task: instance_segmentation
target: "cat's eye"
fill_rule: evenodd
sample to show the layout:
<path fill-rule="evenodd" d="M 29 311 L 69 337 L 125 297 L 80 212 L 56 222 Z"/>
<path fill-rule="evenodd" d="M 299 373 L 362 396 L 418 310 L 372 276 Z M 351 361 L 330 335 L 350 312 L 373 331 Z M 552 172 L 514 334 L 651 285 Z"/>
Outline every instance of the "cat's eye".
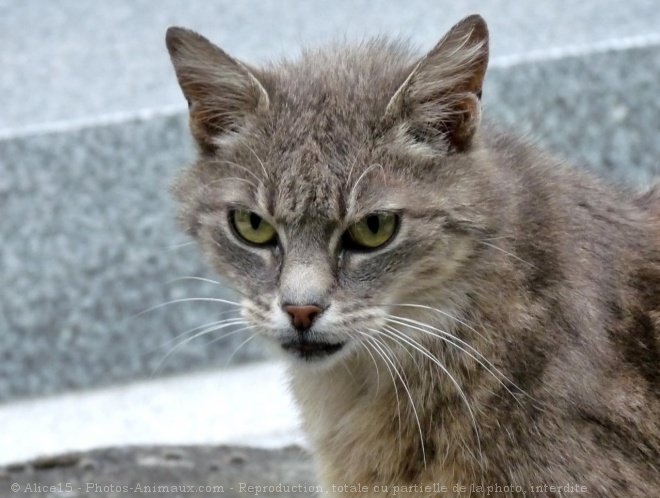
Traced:
<path fill-rule="evenodd" d="M 398 217 L 395 213 L 382 212 L 379 212 L 368 215 L 349 227 L 346 233 L 348 237 L 349 247 L 363 249 L 374 249 L 383 245 L 391 239 L 395 233 L 398 222 Z"/>
<path fill-rule="evenodd" d="M 274 243 L 276 239 L 277 233 L 274 227 L 257 214 L 247 210 L 235 210 L 230 213 L 230 220 L 237 234 L 248 242 L 257 245 L 266 245 Z"/>

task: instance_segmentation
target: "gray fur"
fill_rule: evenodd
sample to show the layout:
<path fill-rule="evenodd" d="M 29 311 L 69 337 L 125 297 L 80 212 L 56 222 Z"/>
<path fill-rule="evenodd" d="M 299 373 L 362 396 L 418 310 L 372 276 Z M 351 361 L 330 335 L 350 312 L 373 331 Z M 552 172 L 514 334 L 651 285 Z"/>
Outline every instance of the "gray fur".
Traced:
<path fill-rule="evenodd" d="M 300 59 L 256 69 L 235 61 L 198 35 L 175 27 L 167 36 L 182 89 L 191 103 L 191 127 L 199 145 L 199 159 L 182 174 L 173 191 L 180 201 L 182 226 L 199 241 L 214 268 L 244 297 L 244 315 L 276 345 L 295 336 L 280 307 L 285 302 L 316 304 L 325 310 L 308 334 L 316 340 L 347 343 L 341 351 L 313 366 L 291 362 L 292 385 L 326 485 L 344 482 L 372 487 L 439 483 L 449 488 L 442 496 L 468 496 L 451 490 L 455 484 L 466 485 L 474 497 L 487 495 L 470 485 L 533 486 L 585 485 L 575 496 L 653 497 L 660 488 L 660 196 L 655 189 L 641 195 L 614 188 L 541 152 L 537 148 L 481 122 L 479 101 L 487 57 L 488 37 L 484 21 L 475 15 L 459 23 L 426 57 L 418 58 L 406 45 L 383 39 L 304 52 Z M 370 253 L 345 250 L 341 238 L 350 224 L 378 210 L 400 213 L 400 228 L 390 243 Z M 227 214 L 238 207 L 253 211 L 277 228 L 280 244 L 263 248 L 248 246 L 232 232 Z M 185 84 L 191 68 L 205 90 L 201 94 Z M 209 114 L 194 112 L 207 103 L 218 106 Z M 434 496 L 422 489 L 409 496 Z M 560 496 L 547 490 L 534 496 Z M 520 496 L 512 491 L 490 496 Z"/>

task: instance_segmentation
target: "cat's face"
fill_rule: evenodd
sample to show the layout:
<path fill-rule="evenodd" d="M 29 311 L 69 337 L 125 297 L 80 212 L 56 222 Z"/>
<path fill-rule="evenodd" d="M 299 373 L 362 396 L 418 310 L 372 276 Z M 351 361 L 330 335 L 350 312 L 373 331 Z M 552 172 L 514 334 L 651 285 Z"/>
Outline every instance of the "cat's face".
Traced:
<path fill-rule="evenodd" d="M 462 274 L 475 252 L 474 237 L 487 226 L 486 202 L 479 203 L 485 180 L 473 141 L 479 118 L 478 98 L 487 58 L 486 30 L 481 18 L 469 18 L 451 31 L 420 64 L 400 47 L 382 42 L 305 55 L 301 61 L 261 71 L 249 70 L 194 33 L 178 29 L 168 32 L 168 44 L 180 83 L 190 104 L 191 128 L 200 150 L 199 160 L 182 175 L 174 191 L 182 203 L 182 219 L 187 231 L 196 237 L 215 268 L 242 297 L 243 315 L 265 336 L 278 344 L 295 360 L 324 365 L 351 353 L 377 336 L 393 314 L 405 314 L 405 304 L 451 307 L 464 289 Z"/>

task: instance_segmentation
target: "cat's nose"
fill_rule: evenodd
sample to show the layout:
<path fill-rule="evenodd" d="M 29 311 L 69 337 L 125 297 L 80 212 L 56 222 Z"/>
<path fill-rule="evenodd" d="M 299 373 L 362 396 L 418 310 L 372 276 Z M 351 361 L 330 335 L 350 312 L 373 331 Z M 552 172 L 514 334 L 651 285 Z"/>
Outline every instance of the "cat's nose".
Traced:
<path fill-rule="evenodd" d="M 315 305 L 295 306 L 297 305 L 283 305 L 282 308 L 286 313 L 290 315 L 293 326 L 301 332 L 310 328 L 317 317 L 324 311 L 319 307 Z"/>

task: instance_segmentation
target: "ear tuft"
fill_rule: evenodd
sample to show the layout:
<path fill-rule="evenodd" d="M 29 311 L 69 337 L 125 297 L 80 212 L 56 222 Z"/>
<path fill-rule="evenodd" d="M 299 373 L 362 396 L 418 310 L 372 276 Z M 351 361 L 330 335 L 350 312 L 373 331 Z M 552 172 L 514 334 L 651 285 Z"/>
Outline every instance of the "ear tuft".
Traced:
<path fill-rule="evenodd" d="M 488 62 L 488 30 L 485 21 L 478 15 L 473 15 L 464 19 L 453 27 L 427 55 L 418 63 L 390 101 L 386 110 L 385 119 L 389 125 L 403 121 L 410 133 L 420 140 L 432 143 L 439 140 L 451 150 L 460 151 L 468 148 L 480 122 L 480 102 L 483 82 Z"/>
<path fill-rule="evenodd" d="M 241 127 L 248 116 L 257 112 L 265 112 L 269 106 L 269 98 L 267 92 L 258 80 L 248 69 L 205 38 L 193 31 L 178 27 L 170 27 L 166 34 L 166 44 L 180 86 L 189 106 L 191 131 L 198 144 L 204 148 L 214 148 L 214 140 Z"/>
<path fill-rule="evenodd" d="M 169 53 L 173 57 L 180 52 L 184 45 L 183 40 L 187 37 L 194 36 L 198 35 L 194 32 L 183 27 L 172 26 L 167 29 L 166 34 L 166 45 Z"/>

